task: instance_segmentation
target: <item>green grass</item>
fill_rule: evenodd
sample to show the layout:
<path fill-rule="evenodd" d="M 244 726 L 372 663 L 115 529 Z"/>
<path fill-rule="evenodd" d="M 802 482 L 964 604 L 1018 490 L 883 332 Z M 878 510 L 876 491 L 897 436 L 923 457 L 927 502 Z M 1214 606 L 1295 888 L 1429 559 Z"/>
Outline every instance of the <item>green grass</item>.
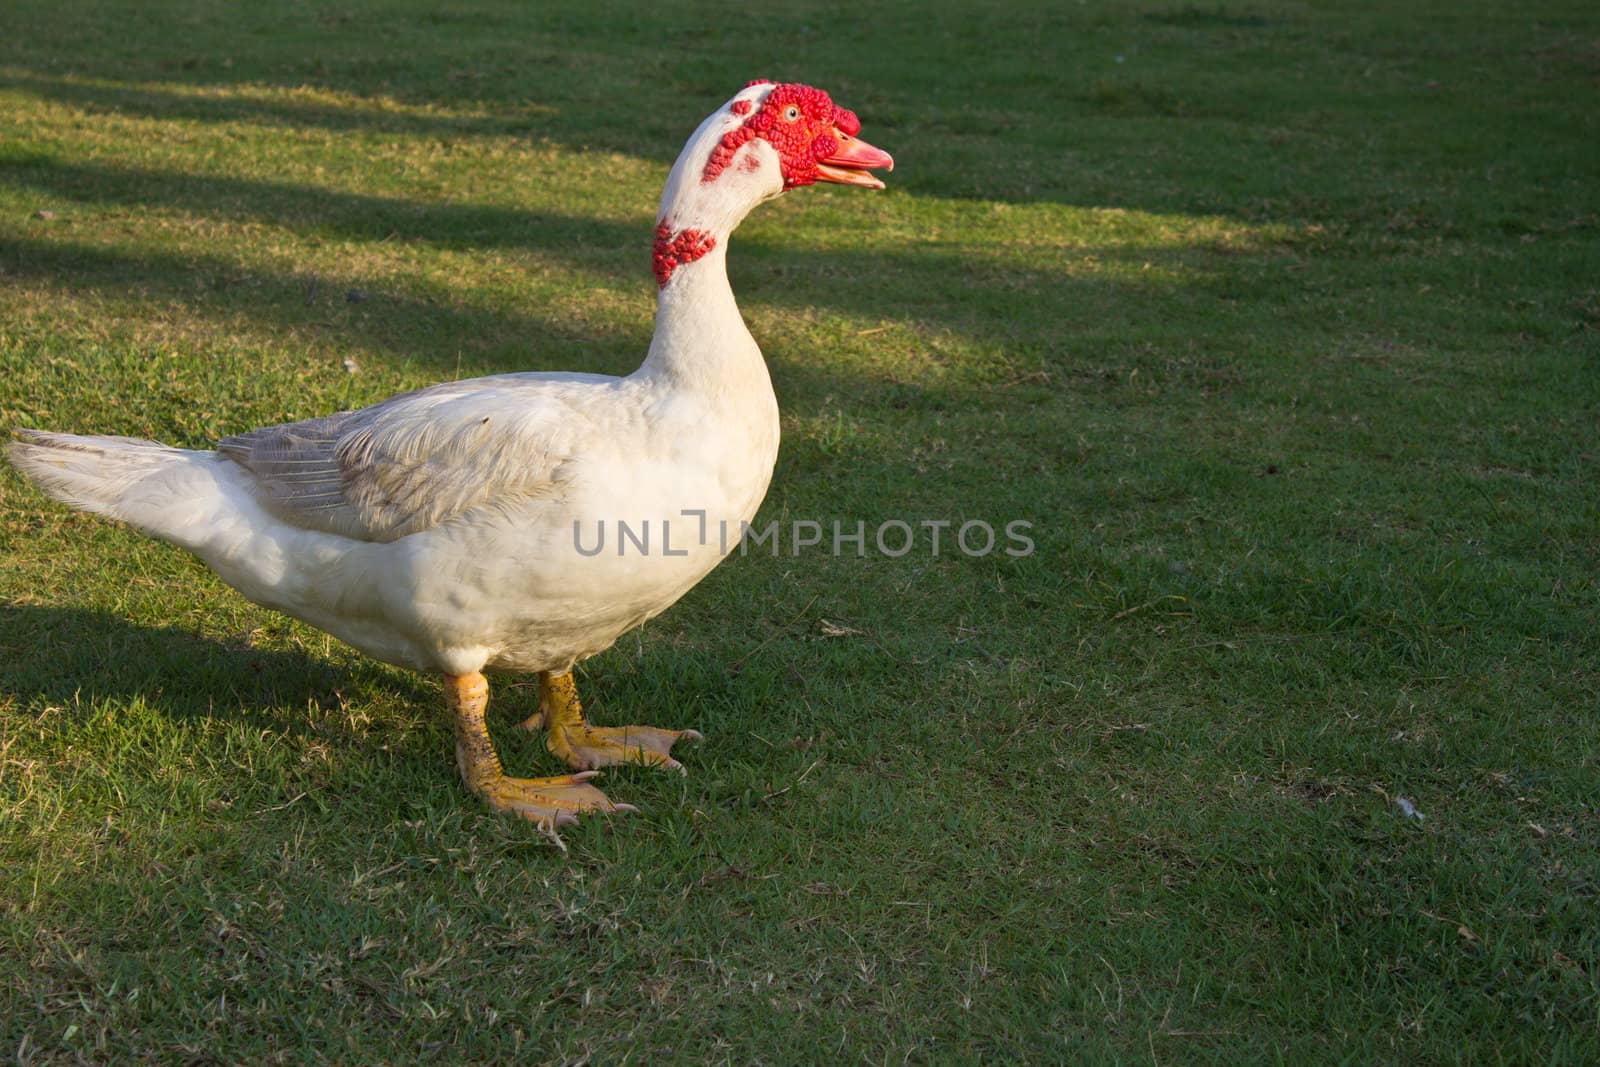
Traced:
<path fill-rule="evenodd" d="M 796 1062 L 1595 1062 L 1600 1059 L 1600 494 L 1600 20 L 1589 3 L 1092 3 L 980 13 L 964 4 L 723 5 L 689 21 L 671 5 L 16 3 L 0 14 L 0 423 L 147 436 L 195 447 L 265 422 L 323 414 L 445 378 L 519 369 L 632 370 L 647 345 L 653 294 L 646 247 L 661 180 L 688 131 L 749 77 L 795 78 L 828 88 L 898 160 L 887 193 L 811 188 L 758 211 L 733 242 L 734 287 L 772 366 L 787 436 L 764 519 L 1031 519 L 1039 550 L 1030 558 L 733 558 L 673 610 L 581 669 L 596 718 L 703 729 L 687 778 L 620 769 L 605 784 L 643 813 L 574 829 L 564 856 L 528 825 L 489 814 L 460 789 L 435 682 L 377 664 L 238 597 L 181 552 L 52 504 L 7 470 L 0 477 L 0 1054 L 34 1062 Z M 529 679 L 500 678 L 494 730 L 514 773 L 555 773 L 555 760 L 511 726 L 534 702 Z"/>

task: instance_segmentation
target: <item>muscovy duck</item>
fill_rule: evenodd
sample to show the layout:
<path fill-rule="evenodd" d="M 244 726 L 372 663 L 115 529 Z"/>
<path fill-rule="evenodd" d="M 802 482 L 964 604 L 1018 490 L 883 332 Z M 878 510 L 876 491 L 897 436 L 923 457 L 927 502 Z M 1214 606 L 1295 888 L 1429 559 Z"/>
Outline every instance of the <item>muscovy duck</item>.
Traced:
<path fill-rule="evenodd" d="M 624 378 L 582 373 L 516 373 L 439 384 L 361 409 L 231 436 L 211 452 L 179 449 L 140 439 L 20 430 L 6 449 L 12 462 L 48 494 L 72 506 L 120 520 L 191 551 L 246 597 L 314 625 L 380 661 L 444 675 L 460 773 L 467 787 L 495 809 L 518 813 L 552 832 L 584 812 L 629 810 L 589 783 L 599 767 L 633 761 L 682 770 L 670 749 L 694 730 L 593 726 L 584 720 L 572 667 L 671 605 L 708 573 L 727 551 L 724 532 L 752 519 L 768 488 L 779 446 L 779 414 L 766 365 L 735 304 L 724 265 L 729 236 L 752 208 L 793 188 L 823 181 L 883 189 L 871 169 L 893 169 L 890 155 L 859 139 L 858 117 L 812 86 L 750 82 L 699 126 L 670 171 L 654 233 L 653 266 L 659 289 L 653 339 L 641 367 Z M 486 731 L 487 669 L 539 673 L 540 711 L 523 725 L 547 730 L 547 747 L 579 773 L 536 780 L 508 777 Z M 619 534 L 614 546 L 597 552 L 579 533 L 609 527 Z"/>

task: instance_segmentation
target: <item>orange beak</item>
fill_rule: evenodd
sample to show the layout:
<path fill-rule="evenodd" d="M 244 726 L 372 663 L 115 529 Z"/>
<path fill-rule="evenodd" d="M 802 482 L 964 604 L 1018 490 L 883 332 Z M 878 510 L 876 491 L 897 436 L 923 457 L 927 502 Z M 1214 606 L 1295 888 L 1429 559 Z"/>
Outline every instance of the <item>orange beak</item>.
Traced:
<path fill-rule="evenodd" d="M 877 189 L 885 188 L 884 183 L 868 171 L 874 169 L 893 170 L 893 159 L 888 153 L 858 138 L 845 134 L 836 128 L 834 132 L 839 146 L 836 151 L 818 162 L 818 180 Z"/>

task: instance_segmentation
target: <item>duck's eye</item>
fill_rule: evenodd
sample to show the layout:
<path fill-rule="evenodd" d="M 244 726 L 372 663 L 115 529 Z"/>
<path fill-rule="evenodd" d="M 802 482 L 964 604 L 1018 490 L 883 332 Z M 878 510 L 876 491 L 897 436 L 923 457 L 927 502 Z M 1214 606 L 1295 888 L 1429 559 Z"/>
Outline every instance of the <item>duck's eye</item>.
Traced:
<path fill-rule="evenodd" d="M 783 114 L 784 121 L 792 123 L 799 119 L 801 112 L 798 106 L 791 104 L 785 110 Z"/>

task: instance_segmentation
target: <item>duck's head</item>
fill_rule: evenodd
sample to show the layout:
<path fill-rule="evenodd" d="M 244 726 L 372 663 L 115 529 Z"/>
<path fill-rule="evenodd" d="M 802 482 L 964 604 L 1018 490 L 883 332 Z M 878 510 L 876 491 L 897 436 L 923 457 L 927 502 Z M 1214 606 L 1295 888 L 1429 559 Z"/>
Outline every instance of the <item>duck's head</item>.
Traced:
<path fill-rule="evenodd" d="M 667 182 L 658 218 L 657 279 L 671 275 L 671 250 L 663 261 L 660 238 L 692 232 L 719 245 L 753 207 L 790 189 L 823 181 L 879 189 L 885 184 L 869 171 L 894 168 L 891 155 L 858 138 L 861 124 L 854 112 L 835 105 L 828 93 L 805 84 L 752 81 L 703 122 L 684 147 Z"/>
<path fill-rule="evenodd" d="M 721 182 L 732 168 L 764 177 L 769 188 L 776 178 L 779 191 L 823 181 L 882 189 L 885 183 L 869 173 L 873 169 L 893 170 L 892 156 L 858 138 L 861 126 L 855 112 L 836 106 L 827 92 L 797 83 L 779 84 L 768 81 L 755 81 L 728 102 L 720 113 L 724 130 L 710 152 L 700 180 L 706 183 Z"/>

